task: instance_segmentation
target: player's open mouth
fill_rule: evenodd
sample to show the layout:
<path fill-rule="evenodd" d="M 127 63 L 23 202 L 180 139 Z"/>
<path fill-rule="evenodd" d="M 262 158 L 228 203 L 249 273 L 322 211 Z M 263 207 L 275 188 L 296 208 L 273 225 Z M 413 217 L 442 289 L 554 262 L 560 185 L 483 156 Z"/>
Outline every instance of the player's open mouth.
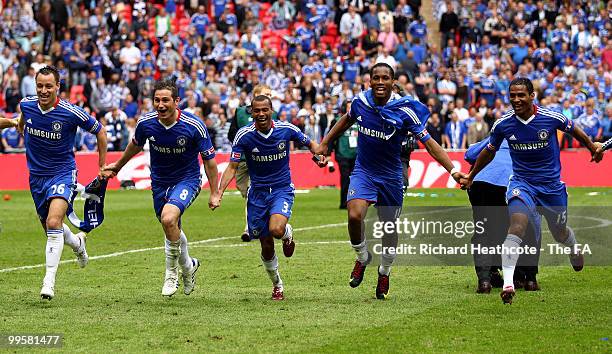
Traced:
<path fill-rule="evenodd" d="M 384 94 L 385 92 L 385 88 L 384 86 L 382 87 L 375 87 L 375 92 L 380 94 Z"/>

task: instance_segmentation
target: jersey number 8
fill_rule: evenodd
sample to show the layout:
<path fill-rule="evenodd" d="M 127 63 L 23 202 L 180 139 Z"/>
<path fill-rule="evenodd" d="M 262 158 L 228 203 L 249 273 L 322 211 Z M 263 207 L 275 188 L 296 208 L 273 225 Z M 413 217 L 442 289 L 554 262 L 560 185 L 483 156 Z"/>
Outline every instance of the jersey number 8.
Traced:
<path fill-rule="evenodd" d="M 181 200 L 186 200 L 187 196 L 188 198 L 189 191 L 187 189 L 183 189 L 180 195 L 179 196 Z"/>

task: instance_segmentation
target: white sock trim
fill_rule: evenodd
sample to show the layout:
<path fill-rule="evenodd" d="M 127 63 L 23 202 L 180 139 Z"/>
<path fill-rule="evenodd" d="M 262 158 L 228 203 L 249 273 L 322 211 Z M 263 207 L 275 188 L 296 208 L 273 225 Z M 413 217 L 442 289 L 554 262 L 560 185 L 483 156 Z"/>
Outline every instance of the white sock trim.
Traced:
<path fill-rule="evenodd" d="M 263 257 L 261 258 L 265 269 L 267 270 L 265 271 L 273 271 L 278 269 L 278 258 L 276 254 L 275 254 L 273 258 L 270 260 L 264 260 Z"/>
<path fill-rule="evenodd" d="M 291 239 L 293 234 L 293 230 L 291 225 L 287 223 L 285 228 L 285 232 L 281 239 L 284 240 Z"/>
<path fill-rule="evenodd" d="M 391 267 L 391 265 L 383 265 L 381 264 L 378 269 L 379 274 L 385 275 L 388 276 L 390 275 Z"/>
<path fill-rule="evenodd" d="M 355 251 L 357 256 L 357 260 L 362 263 L 363 263 L 367 262 L 368 258 L 367 243 L 365 239 L 363 242 L 357 245 L 355 245 L 351 244 L 351 246 Z"/>
<path fill-rule="evenodd" d="M 572 247 L 572 249 L 577 242 L 577 241 L 575 237 L 575 234 L 572 228 L 568 226 L 567 227 L 568 231 L 568 235 L 567 239 L 563 242 L 560 243 L 564 245 L 565 246 Z"/>

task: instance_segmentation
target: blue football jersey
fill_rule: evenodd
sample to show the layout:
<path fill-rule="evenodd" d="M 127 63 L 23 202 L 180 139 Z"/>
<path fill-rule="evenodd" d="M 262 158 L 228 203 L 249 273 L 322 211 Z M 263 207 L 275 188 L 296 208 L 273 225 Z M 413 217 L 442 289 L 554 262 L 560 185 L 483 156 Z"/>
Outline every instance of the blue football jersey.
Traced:
<path fill-rule="evenodd" d="M 425 126 L 430 114 L 428 108 L 419 102 L 411 99 L 407 104 L 394 110 L 398 119 L 403 122 L 399 128 L 380 114 L 379 107 L 372 106 L 371 89 L 357 95 L 353 100 L 348 114 L 351 119 L 355 120 L 358 125 L 357 154 L 355 169 L 364 171 L 375 179 L 394 179 L 401 178 L 402 174 L 400 155 L 402 143 L 409 131 L 423 143 L 430 138 Z M 387 106 L 395 100 L 401 99 L 399 95 L 393 94 Z"/>
<path fill-rule="evenodd" d="M 46 111 L 42 111 L 36 96 L 32 96 L 21 99 L 20 106 L 23 117 L 25 121 L 24 134 L 28 169 L 32 175 L 41 176 L 51 176 L 77 169 L 74 157 L 74 145 L 76 132 L 78 127 L 97 135 L 101 128 L 101 124 L 79 107 L 73 105 L 66 101 L 58 99 L 53 107 Z"/>
<path fill-rule="evenodd" d="M 295 126 L 289 123 L 280 121 L 273 121 L 271 130 L 266 134 L 258 131 L 253 123 L 242 128 L 237 133 L 232 147 L 231 162 L 240 162 L 241 157 L 245 155 L 252 186 L 257 187 L 277 187 L 291 185 L 291 178 L 289 164 L 289 141 L 293 141 L 305 146 L 310 146 L 311 140 L 305 135 Z"/>
<path fill-rule="evenodd" d="M 137 146 L 144 146 L 145 142 L 149 141 L 151 161 L 151 178 L 153 184 L 166 185 L 172 185 L 184 180 L 198 180 L 201 176 L 198 154 L 201 154 L 206 161 L 215 157 L 215 151 L 206 128 L 200 119 L 190 113 L 178 110 L 179 118 L 174 124 L 168 127 L 162 124 L 158 119 L 157 111 L 146 114 L 138 120 L 133 141 Z"/>
<path fill-rule="evenodd" d="M 514 114 L 514 110 L 510 110 L 495 122 L 491 130 L 490 141 L 487 148 L 496 152 L 505 138 L 510 146 L 510 155 L 512 159 L 514 176 L 532 183 L 548 183 L 559 182 L 561 169 L 559 145 L 556 131 L 559 130 L 570 133 L 574 130 L 573 122 L 561 114 L 539 106 L 534 106 L 534 115 L 525 122 Z"/>

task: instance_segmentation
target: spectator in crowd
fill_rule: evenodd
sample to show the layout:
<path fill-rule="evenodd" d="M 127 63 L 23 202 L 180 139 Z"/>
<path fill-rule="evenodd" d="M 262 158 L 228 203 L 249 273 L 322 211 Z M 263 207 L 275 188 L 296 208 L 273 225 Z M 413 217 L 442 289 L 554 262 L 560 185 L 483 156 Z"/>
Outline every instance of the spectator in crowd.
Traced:
<path fill-rule="evenodd" d="M 93 152 L 97 151 L 97 141 L 95 135 L 87 131 L 80 130 L 80 141 L 78 144 L 80 147 L 80 151 L 87 152 Z"/>
<path fill-rule="evenodd" d="M 12 113 L 17 111 L 16 110 L 19 102 L 22 98 L 21 93 L 19 86 L 19 79 L 14 70 L 12 65 L 5 74 L 2 83 L 2 91 L 4 94 L 5 108 L 6 112 Z"/>
<path fill-rule="evenodd" d="M 159 12 L 155 18 L 154 24 L 155 26 L 155 35 L 159 41 L 170 32 L 171 26 L 171 18 L 166 12 L 165 8 L 159 8 Z"/>
<path fill-rule="evenodd" d="M 16 127 L 11 127 L 6 129 L 2 130 L 1 139 L 3 147 L 3 151 L 6 153 L 24 152 L 24 145 L 23 138 L 18 131 Z"/>
<path fill-rule="evenodd" d="M 443 47 L 445 46 L 449 39 L 454 39 L 458 30 L 460 25 L 459 18 L 455 12 L 454 7 L 451 1 L 446 1 L 446 11 L 441 17 L 439 27 L 439 31 L 441 35 L 441 42 L 440 46 Z"/>
<path fill-rule="evenodd" d="M 600 121 L 599 114 L 595 112 L 594 105 L 594 99 L 589 99 L 585 105 L 586 111 L 575 120 L 576 124 L 582 128 L 592 141 L 597 141 L 601 140 L 603 133 L 603 128 Z"/>
<path fill-rule="evenodd" d="M 304 134 L 309 137 L 312 141 L 319 142 L 320 142 L 323 134 L 322 133 L 320 126 L 319 127 L 317 116 L 313 114 L 311 114 L 306 121 L 306 124 L 304 128 Z"/>
<path fill-rule="evenodd" d="M 356 46 L 360 37 L 361 37 L 364 31 L 364 28 L 361 16 L 353 5 L 349 5 L 348 12 L 343 15 L 340 22 L 340 33 L 347 38 L 348 38 L 353 46 Z"/>
<path fill-rule="evenodd" d="M 434 112 L 430 117 L 427 123 L 426 128 L 432 139 L 434 139 L 441 146 L 443 142 L 443 132 L 442 125 L 440 119 L 439 114 Z"/>
<path fill-rule="evenodd" d="M 120 61 L 123 67 L 123 71 L 125 72 L 127 71 L 132 72 L 137 70 L 142 58 L 141 52 L 139 48 L 133 45 L 132 41 L 128 38 L 125 42 L 124 46 L 120 52 Z"/>
<path fill-rule="evenodd" d="M 474 144 L 482 140 L 488 136 L 489 128 L 488 124 L 484 120 L 483 115 L 479 114 L 474 114 L 475 121 L 467 127 L 467 139 L 466 137 L 467 146 Z"/>
<path fill-rule="evenodd" d="M 445 132 L 443 136 L 443 140 L 444 146 L 448 149 L 466 149 L 466 134 L 465 125 L 459 121 L 459 117 L 455 112 L 451 112 L 450 116 L 451 118 L 450 122 L 446 123 Z"/>
<path fill-rule="evenodd" d="M 27 69 L 27 75 L 22 78 L 21 83 L 21 97 L 24 97 L 36 95 L 35 71 L 35 70 L 31 67 Z"/>
<path fill-rule="evenodd" d="M 445 72 L 442 80 L 438 82 L 437 86 L 437 90 L 439 95 L 440 100 L 443 105 L 443 109 L 446 109 L 448 103 L 453 101 L 456 93 L 457 86 L 450 78 L 450 72 Z"/>
<path fill-rule="evenodd" d="M 125 132 L 125 127 L 127 116 L 124 112 L 117 107 L 112 107 L 111 110 L 104 115 L 104 118 L 106 122 L 105 126 L 107 131 L 108 151 L 122 151 L 122 147 L 126 147 L 128 143 Z"/>
<path fill-rule="evenodd" d="M 369 10 L 363 17 L 363 21 L 367 30 L 375 29 L 375 30 L 379 31 L 381 27 L 380 25 L 377 6 L 375 3 L 373 3 L 369 5 Z"/>
<path fill-rule="evenodd" d="M 270 12 L 274 19 L 274 27 L 277 29 L 282 29 L 287 28 L 289 24 L 296 15 L 296 9 L 294 5 L 291 1 L 283 0 L 275 1 L 270 10 Z"/>

